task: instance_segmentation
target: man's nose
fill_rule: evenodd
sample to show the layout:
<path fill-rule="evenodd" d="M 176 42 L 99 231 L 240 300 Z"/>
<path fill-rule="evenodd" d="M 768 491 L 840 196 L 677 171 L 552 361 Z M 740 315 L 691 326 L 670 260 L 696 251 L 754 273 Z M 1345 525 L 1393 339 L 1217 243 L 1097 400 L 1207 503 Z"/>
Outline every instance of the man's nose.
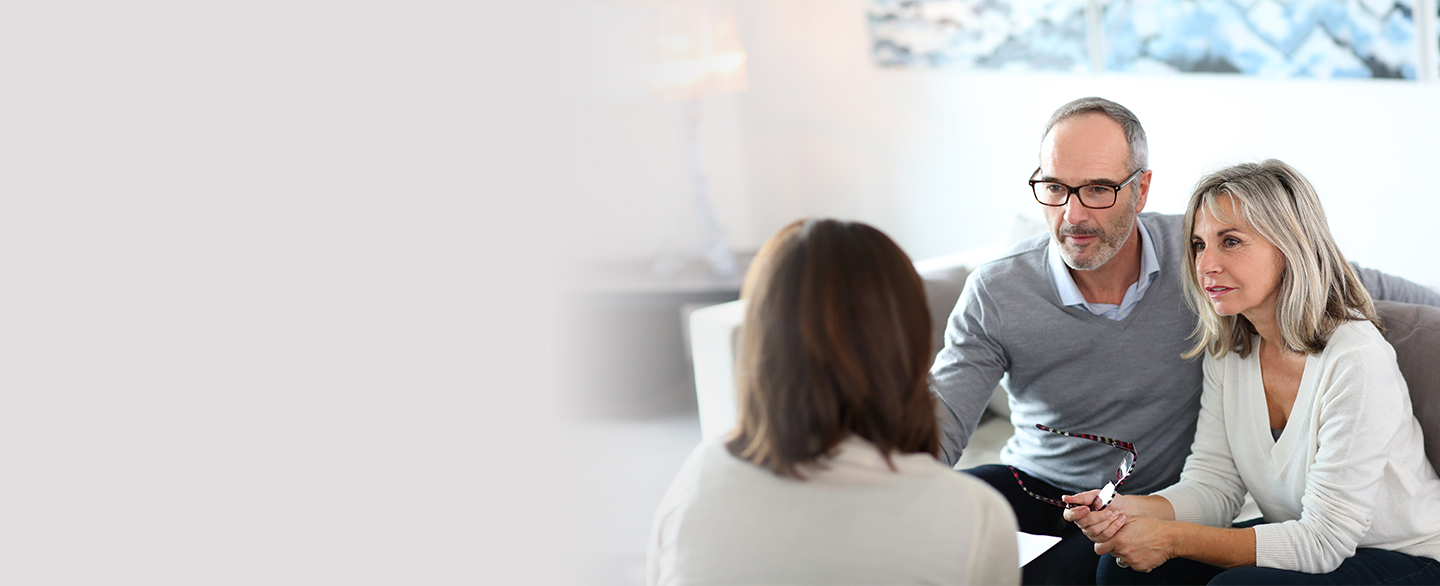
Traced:
<path fill-rule="evenodd" d="M 1089 219 L 1090 214 L 1090 210 L 1081 203 L 1079 194 L 1070 194 L 1068 201 L 1065 205 L 1064 218 L 1067 223 L 1071 225 L 1078 225 Z"/>

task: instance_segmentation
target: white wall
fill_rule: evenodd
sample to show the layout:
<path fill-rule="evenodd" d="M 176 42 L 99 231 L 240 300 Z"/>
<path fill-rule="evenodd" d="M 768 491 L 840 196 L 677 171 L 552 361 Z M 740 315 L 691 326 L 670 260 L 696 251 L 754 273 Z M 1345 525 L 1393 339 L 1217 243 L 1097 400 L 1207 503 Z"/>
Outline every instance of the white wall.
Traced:
<path fill-rule="evenodd" d="M 750 90 L 741 94 L 708 99 L 702 139 L 719 217 L 737 249 L 753 249 L 781 225 L 799 217 L 825 215 L 867 221 L 888 232 L 917 259 L 985 244 L 1000 238 L 1013 215 L 1040 216 L 1023 183 L 1035 166 L 1041 126 L 1054 108 L 1075 97 L 1100 94 L 1135 110 L 1149 132 L 1155 176 L 1148 210 L 1179 213 L 1191 187 L 1206 169 L 1237 160 L 1276 157 L 1298 167 L 1318 188 L 1341 246 L 1353 260 L 1431 284 L 1440 284 L 1440 261 L 1431 250 L 1429 210 L 1440 197 L 1440 186 L 1428 179 L 1440 154 L 1440 82 L 1272 80 L 1220 75 L 1133 76 L 878 69 L 869 56 L 870 41 L 862 0 L 737 0 L 738 29 L 749 55 Z M 580 231 L 591 256 L 642 256 L 661 248 L 686 244 L 688 171 L 681 154 L 683 127 L 677 106 L 650 103 L 640 91 L 614 91 L 585 94 L 588 141 L 607 147 L 579 151 L 583 175 L 601 177 L 586 190 L 588 228 Z M 623 7 L 590 4 L 588 9 L 609 19 L 607 46 L 632 46 L 629 56 L 643 60 L 644 9 L 633 4 Z"/>

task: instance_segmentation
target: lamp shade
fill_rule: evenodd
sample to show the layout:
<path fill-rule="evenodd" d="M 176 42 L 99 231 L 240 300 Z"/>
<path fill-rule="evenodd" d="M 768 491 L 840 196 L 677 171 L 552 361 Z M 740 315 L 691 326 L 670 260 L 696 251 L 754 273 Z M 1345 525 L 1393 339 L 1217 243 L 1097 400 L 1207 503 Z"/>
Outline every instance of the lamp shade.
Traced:
<path fill-rule="evenodd" d="M 651 61 L 645 72 L 645 80 L 653 96 L 665 102 L 698 100 L 708 95 L 740 92 L 747 88 L 746 63 L 747 57 L 736 31 L 734 14 L 729 3 L 713 0 L 690 0 L 681 2 L 667 2 L 658 8 L 651 46 Z"/>

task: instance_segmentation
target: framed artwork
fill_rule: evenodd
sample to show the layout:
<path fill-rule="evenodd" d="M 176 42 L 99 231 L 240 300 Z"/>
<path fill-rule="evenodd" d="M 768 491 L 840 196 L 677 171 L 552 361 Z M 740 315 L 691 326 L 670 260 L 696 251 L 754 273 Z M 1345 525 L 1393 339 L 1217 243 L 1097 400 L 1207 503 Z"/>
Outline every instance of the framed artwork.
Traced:
<path fill-rule="evenodd" d="M 887 67 L 925 67 L 1074 72 L 1178 73 L 1201 72 L 1299 78 L 1373 78 L 1418 79 L 1428 60 L 1422 55 L 1431 45 L 1419 36 L 1417 17 L 1440 20 L 1440 15 L 1416 14 L 1416 0 L 947 0 L 870 0 L 868 15 L 876 64 Z"/>
<path fill-rule="evenodd" d="M 1238 2 L 1221 0 L 1111 0 L 1104 8 L 1105 68 L 1112 71 L 1137 71 L 1224 72 L 1273 77 L 1346 78 L 1418 78 L 1421 44 L 1417 35 L 1413 0 L 1311 0 Z"/>
<path fill-rule="evenodd" d="M 1091 67 L 1087 45 L 1086 0 L 1045 0 L 1012 2 L 1004 0 L 871 0 L 868 18 L 874 42 L 873 51 L 877 64 L 892 67 L 915 66 L 1074 72 L 1090 71 Z"/>

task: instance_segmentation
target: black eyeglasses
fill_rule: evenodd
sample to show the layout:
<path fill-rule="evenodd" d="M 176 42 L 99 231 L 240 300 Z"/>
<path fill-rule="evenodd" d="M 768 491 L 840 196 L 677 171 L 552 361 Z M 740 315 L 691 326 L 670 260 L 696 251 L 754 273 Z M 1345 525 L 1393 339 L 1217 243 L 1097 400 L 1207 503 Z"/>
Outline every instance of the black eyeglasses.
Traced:
<path fill-rule="evenodd" d="M 1132 443 L 1089 434 L 1074 433 L 1050 428 L 1040 424 L 1035 424 L 1036 428 L 1056 434 L 1104 443 L 1127 452 L 1123 458 L 1116 472 L 1116 480 L 1108 483 L 1102 488 L 1095 501 L 1088 505 L 1093 510 L 1104 510 L 1115 496 L 1118 486 L 1126 480 L 1133 472 L 1138 455 Z M 1031 496 L 1042 501 L 1064 508 L 1069 508 L 1082 505 L 1060 501 L 1039 495 L 1026 488 L 1018 472 L 1013 466 L 1009 466 L 1017 482 L 1024 491 Z"/>
<path fill-rule="evenodd" d="M 1116 203 L 1119 191 L 1145 171 L 1143 168 L 1136 171 L 1119 185 L 1091 184 L 1074 187 L 1061 183 L 1034 179 L 1041 169 L 1037 168 L 1028 182 L 1037 201 L 1044 205 L 1058 207 L 1066 205 L 1071 195 L 1077 195 L 1082 206 L 1093 209 L 1102 209 L 1111 207 Z"/>

